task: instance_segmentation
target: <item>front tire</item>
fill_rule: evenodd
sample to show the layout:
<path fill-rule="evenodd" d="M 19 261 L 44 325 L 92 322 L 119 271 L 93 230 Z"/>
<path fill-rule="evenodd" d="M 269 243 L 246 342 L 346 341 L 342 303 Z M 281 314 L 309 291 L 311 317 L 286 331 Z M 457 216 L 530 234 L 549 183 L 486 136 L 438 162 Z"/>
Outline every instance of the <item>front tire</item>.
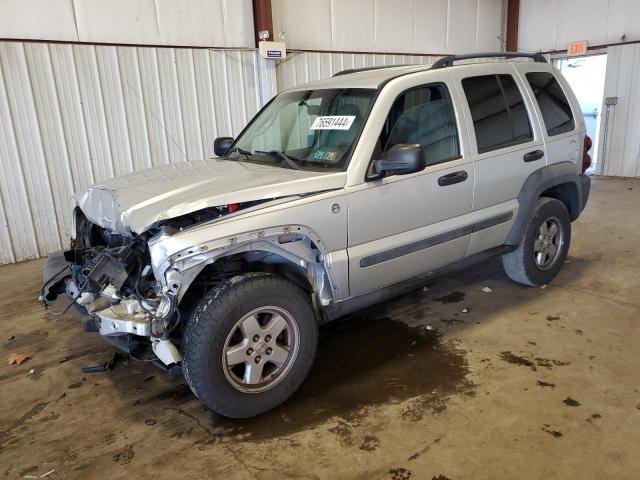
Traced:
<path fill-rule="evenodd" d="M 294 284 L 278 276 L 260 273 L 236 276 L 223 282 L 208 292 L 197 305 L 185 329 L 183 349 L 183 367 L 186 381 L 194 393 L 208 408 L 224 416 L 235 418 L 246 418 L 258 415 L 279 405 L 295 392 L 306 376 L 312 364 L 317 347 L 318 330 L 309 296 Z"/>
<path fill-rule="evenodd" d="M 538 286 L 548 283 L 557 275 L 565 261 L 570 246 L 571 230 L 571 222 L 567 209 L 563 203 L 553 198 L 540 197 L 535 204 L 530 218 L 516 249 L 502 256 L 502 261 L 505 272 L 513 281 L 530 286 Z"/>

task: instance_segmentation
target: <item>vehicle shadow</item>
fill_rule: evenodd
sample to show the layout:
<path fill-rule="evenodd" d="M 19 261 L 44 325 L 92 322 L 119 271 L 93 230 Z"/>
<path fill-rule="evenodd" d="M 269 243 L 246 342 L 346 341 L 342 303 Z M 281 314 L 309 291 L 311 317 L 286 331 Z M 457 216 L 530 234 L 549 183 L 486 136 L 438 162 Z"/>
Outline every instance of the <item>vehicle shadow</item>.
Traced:
<path fill-rule="evenodd" d="M 142 384 L 149 375 L 161 375 L 150 366 L 133 363 L 130 368 L 115 370 L 111 376 L 114 387 L 127 396 L 134 391 L 146 415 L 161 417 L 167 411 L 187 416 L 204 428 L 197 443 L 204 445 L 224 440 L 255 440 L 276 438 L 306 430 L 335 419 L 339 434 L 341 424 L 356 425 L 365 419 L 371 407 L 402 403 L 400 415 L 408 421 L 418 421 L 426 414 L 444 410 L 450 396 L 463 394 L 473 398 L 475 386 L 468 377 L 469 367 L 465 352 L 454 339 L 463 330 L 491 320 L 504 309 L 521 308 L 540 294 L 539 289 L 520 286 L 510 281 L 503 272 L 498 258 L 431 281 L 426 291 L 422 288 L 381 304 L 373 306 L 320 328 L 320 339 L 317 356 L 311 371 L 298 391 L 281 406 L 256 418 L 245 420 L 230 420 L 207 411 L 193 395 L 181 379 L 163 380 L 161 385 Z M 588 262 L 573 258 L 560 275 L 565 285 L 578 277 Z M 171 436 L 182 436 L 185 432 L 184 421 L 167 419 L 162 424 Z M 482 292 L 482 286 L 492 284 L 493 294 Z"/>

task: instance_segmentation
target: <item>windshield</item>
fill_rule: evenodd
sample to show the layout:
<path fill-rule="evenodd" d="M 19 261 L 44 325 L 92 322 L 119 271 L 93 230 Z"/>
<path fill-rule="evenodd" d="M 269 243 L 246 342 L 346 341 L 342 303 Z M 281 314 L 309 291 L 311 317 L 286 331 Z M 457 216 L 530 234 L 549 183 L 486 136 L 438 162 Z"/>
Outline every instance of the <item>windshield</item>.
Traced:
<path fill-rule="evenodd" d="M 346 170 L 355 142 L 373 102 L 375 89 L 325 89 L 316 90 L 286 92 L 279 95 L 263 110 L 259 113 L 235 142 L 228 153 L 229 157 L 244 161 L 271 164 L 285 168 L 292 168 L 308 170 Z"/>

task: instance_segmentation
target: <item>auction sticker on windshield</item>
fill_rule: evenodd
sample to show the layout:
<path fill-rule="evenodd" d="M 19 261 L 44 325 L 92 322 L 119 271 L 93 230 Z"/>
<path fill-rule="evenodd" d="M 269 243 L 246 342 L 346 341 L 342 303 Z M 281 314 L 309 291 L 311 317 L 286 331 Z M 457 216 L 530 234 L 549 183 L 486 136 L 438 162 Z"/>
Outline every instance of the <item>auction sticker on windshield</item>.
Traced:
<path fill-rule="evenodd" d="M 355 119 L 355 116 L 318 116 L 314 121 L 310 128 L 312 130 L 349 130 Z"/>

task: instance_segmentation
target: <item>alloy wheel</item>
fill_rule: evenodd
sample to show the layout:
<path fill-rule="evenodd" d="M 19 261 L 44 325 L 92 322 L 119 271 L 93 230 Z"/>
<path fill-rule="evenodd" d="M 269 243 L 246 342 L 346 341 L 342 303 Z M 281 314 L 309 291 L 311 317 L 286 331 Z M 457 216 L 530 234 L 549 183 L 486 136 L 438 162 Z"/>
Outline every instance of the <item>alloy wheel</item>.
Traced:
<path fill-rule="evenodd" d="M 548 270 L 555 264 L 561 253 L 564 242 L 564 233 L 560 221 L 555 217 L 550 217 L 543 221 L 538 230 L 534 243 L 534 255 L 536 266 L 543 270 Z"/>
<path fill-rule="evenodd" d="M 284 378 L 294 363 L 298 353 L 299 339 L 299 332 L 297 324 L 293 316 L 283 308 L 274 306 L 266 306 L 252 310 L 235 323 L 225 341 L 222 358 L 225 376 L 234 388 L 245 393 L 259 393 L 271 389 Z"/>

